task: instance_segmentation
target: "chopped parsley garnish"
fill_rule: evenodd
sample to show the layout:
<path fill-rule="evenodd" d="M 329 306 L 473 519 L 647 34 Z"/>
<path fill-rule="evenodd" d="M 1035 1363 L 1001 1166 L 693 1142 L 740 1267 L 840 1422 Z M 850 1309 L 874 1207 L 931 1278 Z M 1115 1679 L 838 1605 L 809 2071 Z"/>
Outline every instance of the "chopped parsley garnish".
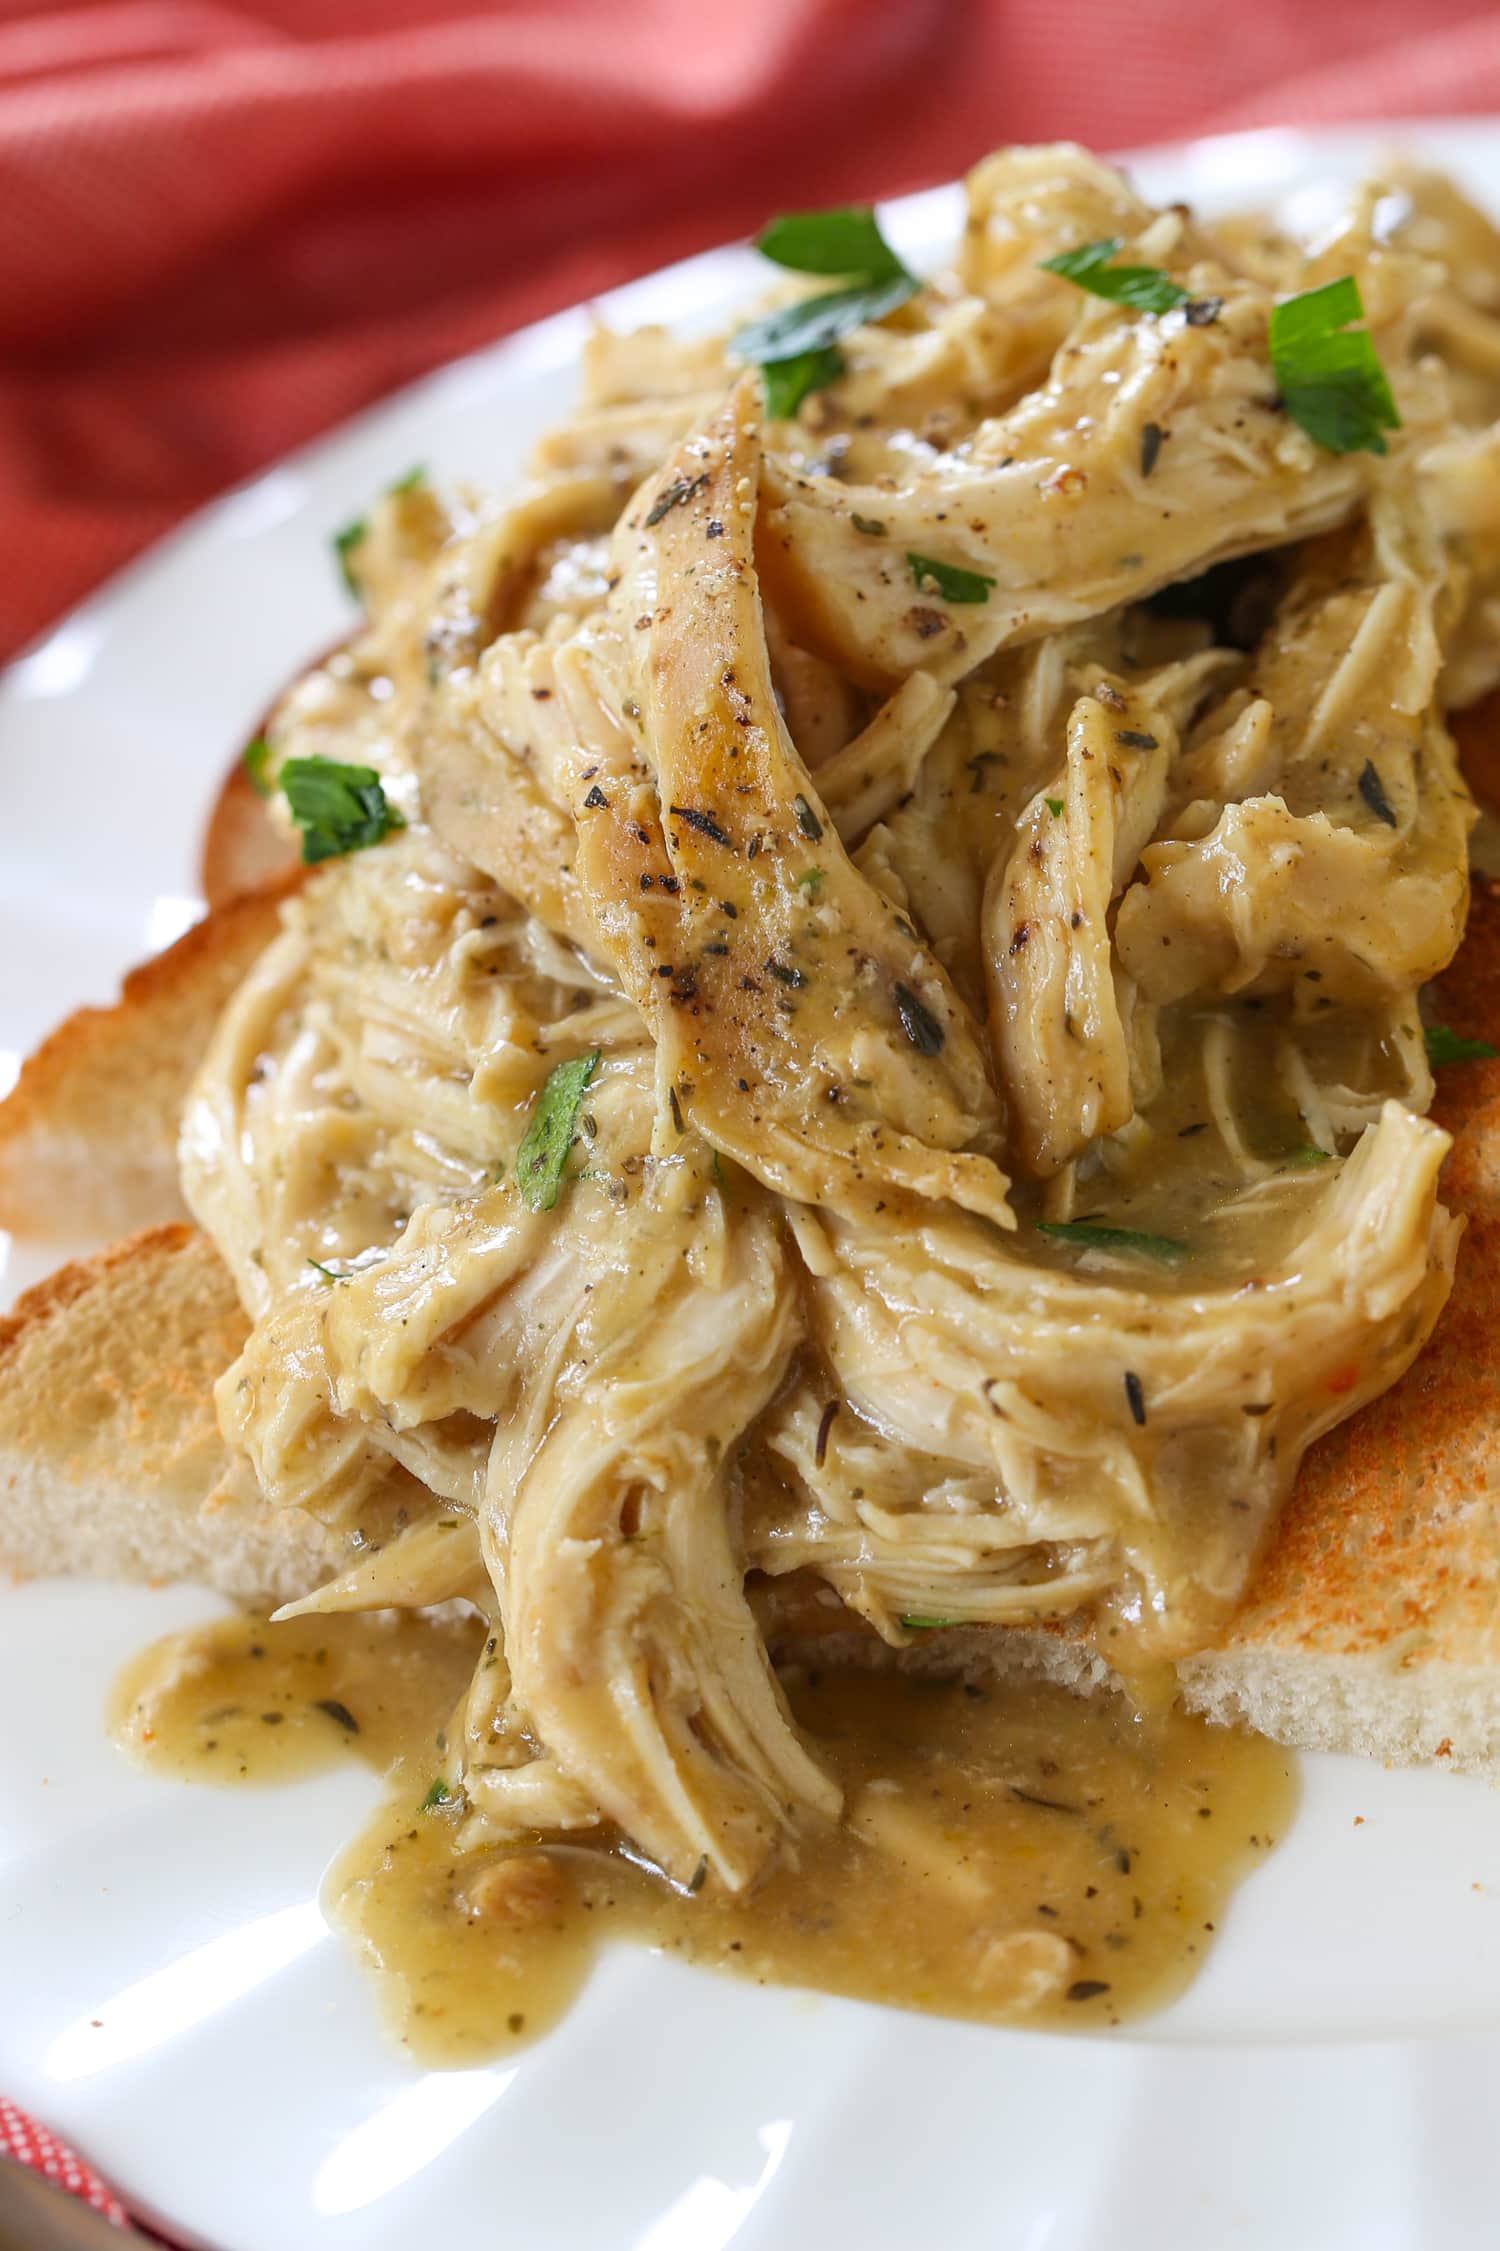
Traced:
<path fill-rule="evenodd" d="M 1467 1038 L 1457 1034 L 1447 1025 L 1435 1024 L 1424 1027 L 1424 1038 L 1428 1062 L 1435 1068 L 1458 1063 L 1496 1059 L 1500 1052 L 1495 1046 L 1484 1040 Z"/>
<path fill-rule="evenodd" d="M 825 880 L 824 870 L 814 866 L 803 871 L 796 879 L 797 886 L 808 894 L 809 898 L 816 898 L 823 887 Z"/>
<path fill-rule="evenodd" d="M 368 535 L 369 527 L 368 518 L 361 517 L 344 526 L 333 535 L 332 542 L 341 578 L 348 593 L 357 602 L 362 599 L 360 587 L 351 567 L 351 556 Z"/>
<path fill-rule="evenodd" d="M 446 1781 L 439 1776 L 430 1786 L 419 1806 L 419 1811 L 429 1812 L 451 1801 L 452 1793 Z"/>
<path fill-rule="evenodd" d="M 796 414 L 803 400 L 814 391 L 828 387 L 845 369 L 844 355 L 834 345 L 821 349 L 800 353 L 781 360 L 761 364 L 767 417 L 772 420 L 789 420 Z"/>
<path fill-rule="evenodd" d="M 271 752 L 270 743 L 264 734 L 257 734 L 246 745 L 241 755 L 241 762 L 246 775 L 257 794 L 264 798 L 271 794 L 272 785 L 267 773 L 267 767 Z"/>
<path fill-rule="evenodd" d="M 860 326 L 879 320 L 915 294 L 920 285 L 885 241 L 872 209 L 861 206 L 783 217 L 772 222 L 757 239 L 756 248 L 773 261 L 794 271 L 842 280 L 844 286 L 783 307 L 738 331 L 729 344 L 730 358 L 762 368 L 768 417 L 789 419 L 809 393 L 830 384 L 845 368 L 838 340 Z"/>
<path fill-rule="evenodd" d="M 1349 326 L 1365 316 L 1357 281 L 1348 276 L 1279 303 L 1272 311 L 1269 330 L 1270 360 L 1287 413 L 1317 444 L 1338 455 L 1361 450 L 1383 455 L 1387 449 L 1383 432 L 1401 426 L 1388 381 L 1367 331 Z"/>
<path fill-rule="evenodd" d="M 1055 817 L 1060 817 L 1065 811 L 1065 799 L 1054 797 L 1046 797 L 1044 801 L 1050 813 Z"/>
<path fill-rule="evenodd" d="M 551 1210 L 556 1204 L 568 1151 L 572 1145 L 583 1096 L 601 1058 L 597 1048 L 587 1055 L 557 1065 L 550 1071 L 537 1097 L 516 1157 L 516 1175 L 523 1201 L 533 1210 Z"/>
<path fill-rule="evenodd" d="M 1057 275 L 1090 294 L 1138 311 L 1161 315 L 1188 301 L 1190 294 L 1161 269 L 1153 266 L 1110 263 L 1122 247 L 1123 238 L 1115 237 L 1092 242 L 1041 261 L 1042 268 Z"/>
<path fill-rule="evenodd" d="M 857 512 L 851 512 L 851 522 L 855 530 L 867 536 L 882 537 L 886 535 L 888 527 L 884 520 L 865 516 Z"/>
<path fill-rule="evenodd" d="M 1332 1153 L 1309 1141 L 1305 1141 L 1292 1147 L 1285 1152 L 1282 1161 L 1285 1165 L 1300 1168 L 1311 1168 L 1333 1161 Z"/>
<path fill-rule="evenodd" d="M 1380 776 L 1372 761 L 1366 760 L 1358 780 L 1359 794 L 1375 816 L 1387 826 L 1398 827 L 1397 816 L 1388 799 Z"/>
<path fill-rule="evenodd" d="M 829 277 L 857 277 L 870 282 L 881 279 L 913 279 L 883 236 L 871 206 L 848 206 L 821 211 L 780 217 L 770 222 L 756 238 L 755 247 L 762 255 L 793 271 Z"/>
<path fill-rule="evenodd" d="M 1189 1246 L 1180 1240 L 1143 1232 L 1084 1221 L 1070 1222 L 1039 1222 L 1037 1232 L 1078 1247 L 1134 1253 L 1166 1262 L 1173 1262 L 1187 1255 Z"/>
<path fill-rule="evenodd" d="M 315 756 L 287 761 L 281 770 L 280 784 L 294 822 L 302 833 L 302 860 L 307 866 L 377 844 L 406 825 L 400 813 L 388 803 L 379 775 L 371 768 Z"/>
<path fill-rule="evenodd" d="M 928 1057 L 935 1057 L 944 1047 L 946 1034 L 942 1024 L 906 984 L 896 981 L 892 989 L 899 1019 L 906 1037 L 919 1052 Z"/>
<path fill-rule="evenodd" d="M 948 602 L 961 605 L 982 604 L 996 583 L 995 578 L 944 563 L 909 550 L 905 558 L 918 591 L 930 587 Z"/>
<path fill-rule="evenodd" d="M 370 527 L 368 518 L 361 516 L 334 533 L 332 543 L 343 584 L 355 602 L 362 601 L 362 593 L 351 563 L 351 557 L 368 535 Z M 417 464 L 384 488 L 385 496 L 395 496 L 411 492 L 425 484 L 427 473 L 424 465 Z"/>
<path fill-rule="evenodd" d="M 327 1286 L 348 1281 L 351 1277 L 346 1273 L 341 1273 L 321 1262 L 310 1257 L 306 1261 L 308 1266 L 316 1271 Z"/>
<path fill-rule="evenodd" d="M 916 1614 L 903 1614 L 900 1618 L 900 1624 L 905 1630 L 919 1632 L 948 1629 L 957 1626 L 961 1621 L 950 1617 Z"/>

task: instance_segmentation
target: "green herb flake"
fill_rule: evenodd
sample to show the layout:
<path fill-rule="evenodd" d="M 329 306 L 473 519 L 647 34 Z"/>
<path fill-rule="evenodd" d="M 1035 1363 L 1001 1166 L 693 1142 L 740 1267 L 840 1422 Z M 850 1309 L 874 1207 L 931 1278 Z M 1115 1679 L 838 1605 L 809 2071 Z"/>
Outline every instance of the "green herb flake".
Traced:
<path fill-rule="evenodd" d="M 417 464 L 387 486 L 386 490 L 387 496 L 394 497 L 410 493 L 423 487 L 427 481 L 427 471 L 424 464 Z"/>
<path fill-rule="evenodd" d="M 850 519 L 854 529 L 864 535 L 881 538 L 887 534 L 888 526 L 884 520 L 868 517 L 853 511 Z"/>
<path fill-rule="evenodd" d="M 842 280 L 845 286 L 784 306 L 739 330 L 729 344 L 729 358 L 761 367 L 769 419 L 790 419 L 810 392 L 827 386 L 845 370 L 839 340 L 861 326 L 880 320 L 915 294 L 920 284 L 886 243 L 872 209 L 860 206 L 784 217 L 773 221 L 757 239 L 756 247 L 775 263 L 799 272 Z"/>
<path fill-rule="evenodd" d="M 1114 265 L 1110 263 L 1122 247 L 1122 238 L 1116 237 L 1090 242 L 1041 262 L 1042 269 L 1055 274 L 1090 294 L 1137 311 L 1161 315 L 1188 301 L 1189 293 L 1159 268 L 1143 265 Z"/>
<path fill-rule="evenodd" d="M 1065 798 L 1045 797 L 1044 802 L 1051 814 L 1055 817 L 1059 817 L 1063 815 L 1065 808 Z"/>
<path fill-rule="evenodd" d="M 1301 1169 L 1315 1167 L 1333 1161 L 1332 1153 L 1309 1141 L 1305 1141 L 1288 1149 L 1282 1159 L 1284 1165 Z"/>
<path fill-rule="evenodd" d="M 317 1260 L 310 1257 L 306 1260 L 307 1265 L 318 1273 L 325 1285 L 332 1285 L 348 1281 L 351 1277 L 346 1273 L 341 1273 Z"/>
<path fill-rule="evenodd" d="M 1388 381 L 1367 330 L 1350 327 L 1365 316 L 1357 281 L 1347 276 L 1276 305 L 1268 326 L 1271 364 L 1287 414 L 1319 445 L 1337 455 L 1363 450 L 1382 455 L 1388 450 L 1382 432 L 1401 427 Z"/>
<path fill-rule="evenodd" d="M 763 366 L 827 350 L 860 327 L 877 322 L 908 300 L 920 286 L 914 277 L 904 275 L 872 282 L 861 280 L 839 290 L 815 295 L 779 308 L 735 333 L 727 351 L 731 360 Z"/>
<path fill-rule="evenodd" d="M 387 802 L 379 775 L 371 768 L 315 756 L 287 761 L 281 770 L 280 784 L 294 822 L 302 833 L 302 860 L 307 866 L 377 844 L 406 825 L 401 814 Z"/>
<path fill-rule="evenodd" d="M 1457 1034 L 1447 1025 L 1435 1024 L 1424 1027 L 1424 1038 L 1428 1062 L 1434 1069 L 1453 1064 L 1496 1059 L 1500 1050 L 1485 1040 L 1467 1038 Z"/>
<path fill-rule="evenodd" d="M 263 798 L 269 797 L 273 786 L 267 772 L 272 747 L 264 733 L 255 735 L 245 746 L 241 755 L 241 761 L 245 774 L 256 793 Z"/>
<path fill-rule="evenodd" d="M 348 593 L 357 602 L 362 600 L 361 589 L 353 569 L 351 559 L 354 553 L 367 537 L 369 529 L 368 519 L 361 516 L 333 534 L 332 544 L 341 578 Z"/>
<path fill-rule="evenodd" d="M 946 564 L 908 550 L 906 560 L 914 582 L 919 591 L 931 588 L 948 602 L 960 605 L 984 604 L 996 582 L 995 578 Z"/>
<path fill-rule="evenodd" d="M 795 416 L 804 399 L 816 390 L 828 387 L 845 369 L 844 355 L 835 345 L 763 364 L 761 368 L 767 418 L 771 420 L 790 420 Z"/>
<path fill-rule="evenodd" d="M 451 1801 L 452 1793 L 445 1779 L 439 1777 L 433 1781 L 421 1802 L 418 1810 L 425 1813 L 433 1811 Z"/>
<path fill-rule="evenodd" d="M 1179 1240 L 1144 1232 L 1083 1221 L 1071 1222 L 1039 1222 L 1037 1232 L 1082 1249 L 1112 1250 L 1136 1254 L 1171 1264 L 1188 1255 L 1189 1245 Z"/>
<path fill-rule="evenodd" d="M 550 1071 L 537 1096 L 516 1159 L 516 1175 L 523 1201 L 533 1210 L 551 1210 L 557 1201 L 567 1156 L 572 1145 L 583 1096 L 601 1059 L 597 1048 L 587 1055 L 559 1064 Z"/>
<path fill-rule="evenodd" d="M 942 1616 L 918 1614 L 901 1614 L 900 1623 L 906 1631 L 919 1632 L 942 1630 L 957 1626 L 961 1622 L 954 1618 Z"/>
<path fill-rule="evenodd" d="M 755 239 L 755 248 L 766 258 L 791 270 L 826 277 L 858 276 L 865 280 L 912 278 L 883 236 L 874 211 L 870 206 L 848 206 L 822 211 L 783 216 L 771 221 Z"/>
<path fill-rule="evenodd" d="M 796 881 L 798 888 L 806 892 L 810 899 L 815 899 L 821 891 L 826 881 L 824 871 L 818 867 L 810 867 L 797 876 Z"/>

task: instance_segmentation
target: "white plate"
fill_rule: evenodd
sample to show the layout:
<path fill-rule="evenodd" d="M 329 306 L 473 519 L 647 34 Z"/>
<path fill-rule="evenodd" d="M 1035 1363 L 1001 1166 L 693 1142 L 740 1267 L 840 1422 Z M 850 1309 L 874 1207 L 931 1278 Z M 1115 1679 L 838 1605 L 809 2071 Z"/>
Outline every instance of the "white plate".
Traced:
<path fill-rule="evenodd" d="M 1187 1997 L 1138 2033 L 1088 2038 L 1005 2033 L 729 1982 L 639 1953 L 610 1954 L 564 2025 L 512 2064 L 454 2074 L 420 2073 L 382 2041 L 362 1974 L 324 1927 L 314 1902 L 322 1867 L 359 1821 L 376 1785 L 352 1772 L 265 1796 L 177 1788 L 134 1773 L 105 1744 L 100 1713 L 114 1667 L 148 1638 L 213 1610 L 209 1596 L 65 1584 L 0 1592 L 0 2086 L 78 2141 L 132 2196 L 225 2251 L 406 2251 L 414 2239 L 527 2251 L 793 2251 L 846 2243 L 975 2251 L 1490 2251 L 1500 2198 L 1500 1797 L 1477 1785 L 1328 1759 L 1307 1761 L 1305 1802 L 1290 1839 L 1236 1899 L 1225 1936 Z M 566 404 L 587 315 L 576 310 L 443 371 L 213 507 L 67 620 L 1 684 L 0 1049 L 18 1057 L 69 1006 L 109 994 L 120 971 L 191 917 L 200 826 L 229 755 L 274 690 L 349 622 L 328 559 L 328 534 L 410 464 L 503 482 L 540 426 Z M 1207 141 L 1138 160 L 1146 191 L 1218 210 L 1368 167 L 1393 142 L 1449 167 L 1500 210 L 1500 139 L 1487 123 Z M 731 249 L 667 271 L 604 300 L 611 321 L 712 321 L 755 277 L 749 253 Z M 893 232 L 911 257 L 931 262 L 953 236 L 958 191 L 943 189 L 893 208 Z"/>

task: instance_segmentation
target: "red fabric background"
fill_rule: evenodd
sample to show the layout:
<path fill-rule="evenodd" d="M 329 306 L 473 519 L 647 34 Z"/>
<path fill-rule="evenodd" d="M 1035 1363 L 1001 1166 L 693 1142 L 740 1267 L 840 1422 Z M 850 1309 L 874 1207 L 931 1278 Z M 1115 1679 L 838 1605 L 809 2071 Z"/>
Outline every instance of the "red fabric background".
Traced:
<path fill-rule="evenodd" d="M 637 0 L 136 0 L 43 8 L 0 1 L 0 654 L 22 644 L 114 567 L 206 497 L 421 370 L 588 292 L 752 226 L 774 208 L 894 191 L 951 175 L 998 139 L 1069 134 L 1108 148 L 1221 124 L 1500 108 L 1500 11 L 1478 0 L 1262 0 L 1239 10 L 1188 0 Z"/>

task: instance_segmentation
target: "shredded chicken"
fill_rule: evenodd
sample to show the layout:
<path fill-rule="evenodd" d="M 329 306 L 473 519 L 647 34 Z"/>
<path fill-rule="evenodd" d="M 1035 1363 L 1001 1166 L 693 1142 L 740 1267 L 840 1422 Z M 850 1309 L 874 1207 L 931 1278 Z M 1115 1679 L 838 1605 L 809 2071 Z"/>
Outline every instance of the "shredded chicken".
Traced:
<path fill-rule="evenodd" d="M 1308 1443 L 1395 1379 L 1424 1343 L 1449 1288 L 1457 1230 L 1442 1209 L 1417 995 L 1462 935 L 1470 821 L 1444 707 L 1500 672 L 1500 241 L 1446 184 L 1413 177 L 1362 194 L 1314 252 L 1261 224 L 1208 232 L 1076 149 L 1004 151 L 975 172 L 956 268 L 840 343 L 844 368 L 776 419 L 722 338 L 593 337 L 580 409 L 541 443 L 518 497 L 391 492 L 355 552 L 367 629 L 290 693 L 271 726 L 271 777 L 294 755 L 373 766 L 404 826 L 313 873 L 216 1031 L 183 1126 L 186 1193 L 234 1271 L 253 1330 L 218 1392 L 223 1429 L 266 1493 L 349 1531 L 349 1565 L 301 1610 L 465 1603 L 487 1621 L 486 1651 L 452 1735 L 465 1843 L 480 1847 L 605 1826 L 679 1885 L 743 1889 L 802 1833 L 840 1817 L 838 1791 L 789 1716 L 745 1590 L 746 1573 L 815 1575 L 894 1644 L 939 1624 L 1064 1618 L 1134 1662 L 1210 1642 L 1243 1590 Z M 1274 303 L 1352 274 L 1401 419 L 1378 448 L 1333 452 L 1299 423 L 1270 363 Z M 1089 294 L 1042 262 L 1105 241 L 1179 287 L 1155 312 Z M 539 1194 L 534 1133 L 556 1131 Z"/>

